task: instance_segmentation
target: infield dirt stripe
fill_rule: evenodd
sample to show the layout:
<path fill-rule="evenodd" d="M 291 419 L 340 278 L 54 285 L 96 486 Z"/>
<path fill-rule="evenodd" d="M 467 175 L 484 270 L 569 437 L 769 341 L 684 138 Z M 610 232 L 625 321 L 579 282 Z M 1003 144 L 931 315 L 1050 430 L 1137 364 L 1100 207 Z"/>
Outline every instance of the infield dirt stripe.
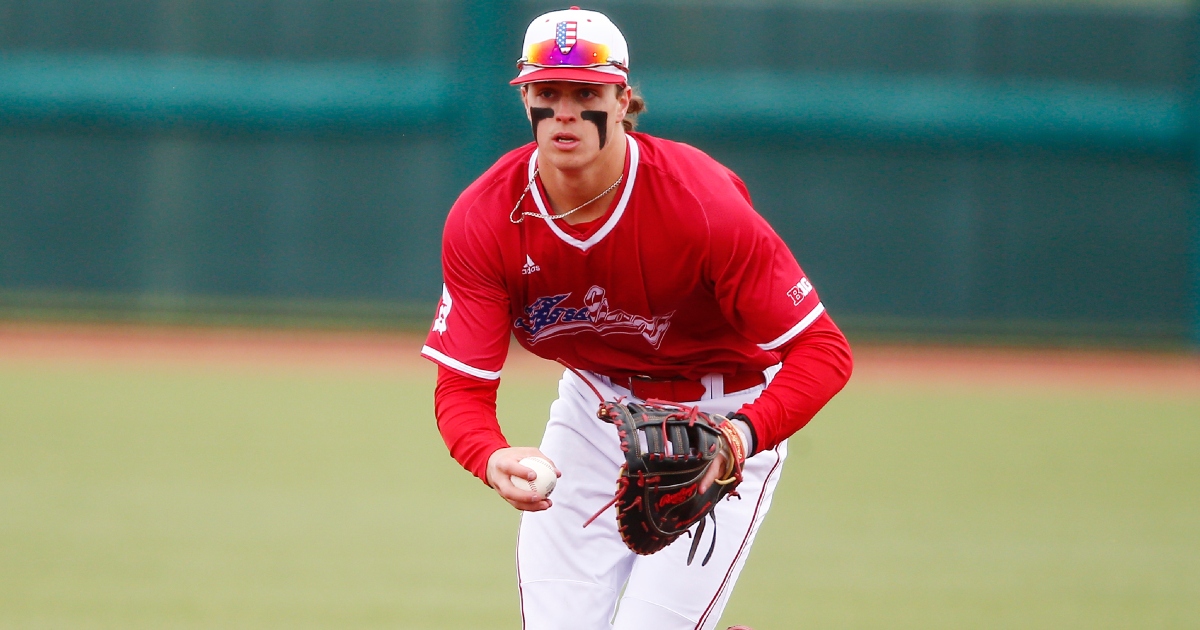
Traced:
<path fill-rule="evenodd" d="M 134 364 L 164 364 L 224 367 L 272 367 L 389 370 L 406 371 L 435 368 L 419 355 L 424 336 L 412 333 L 345 332 L 242 329 L 61 325 L 0 322 L 0 360 Z M 978 385 L 1148 391 L 1200 396 L 1200 355 L 1091 350 L 1055 350 L 855 344 L 855 382 L 937 385 Z M 505 373 L 553 378 L 563 371 L 558 364 L 535 357 L 514 343 Z"/>

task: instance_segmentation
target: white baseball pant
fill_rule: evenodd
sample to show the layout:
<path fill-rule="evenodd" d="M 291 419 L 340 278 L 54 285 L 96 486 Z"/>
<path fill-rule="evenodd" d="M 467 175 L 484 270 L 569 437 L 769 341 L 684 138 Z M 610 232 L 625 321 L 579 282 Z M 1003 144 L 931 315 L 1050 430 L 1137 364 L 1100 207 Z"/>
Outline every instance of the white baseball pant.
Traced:
<path fill-rule="evenodd" d="M 747 459 L 738 491 L 742 498 L 729 498 L 716 507 L 716 549 L 707 565 L 700 566 L 713 534 L 713 523 L 709 522 L 691 566 L 685 561 L 692 541 L 686 534 L 653 556 L 637 556 L 624 545 L 617 530 L 615 507 L 610 507 L 585 529 L 582 524 L 615 495 L 618 468 L 625 462 L 614 427 L 595 417 L 600 402 L 589 386 L 568 370 L 559 383 L 559 397 L 552 405 L 541 449 L 561 471 L 550 510 L 522 515 L 517 547 L 517 570 L 524 630 L 634 630 L 713 629 L 718 621 L 770 505 L 786 454 L 786 443 Z M 707 399 L 694 403 L 704 412 L 728 414 L 760 395 L 762 386 L 723 396 L 720 378 L 706 377 Z M 603 376 L 583 373 L 607 400 L 623 399 L 637 401 L 627 389 L 611 385 Z"/>

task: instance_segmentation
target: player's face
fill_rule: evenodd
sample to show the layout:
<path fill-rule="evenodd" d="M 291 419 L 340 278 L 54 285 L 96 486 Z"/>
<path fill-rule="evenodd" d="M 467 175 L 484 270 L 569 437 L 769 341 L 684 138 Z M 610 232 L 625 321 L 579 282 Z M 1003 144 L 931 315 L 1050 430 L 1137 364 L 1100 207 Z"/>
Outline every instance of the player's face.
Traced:
<path fill-rule="evenodd" d="M 626 87 L 622 90 L 612 85 L 554 81 L 532 83 L 522 92 L 527 114 L 532 121 L 538 107 L 545 115 L 547 109 L 554 112 L 536 124 L 536 140 L 540 152 L 551 164 L 563 170 L 584 168 L 604 152 L 625 144 L 613 141 L 624 131 L 621 123 L 628 107 L 631 90 Z M 601 125 L 603 125 L 605 141 L 601 147 Z M 603 117 L 596 116 L 596 112 L 604 113 Z"/>

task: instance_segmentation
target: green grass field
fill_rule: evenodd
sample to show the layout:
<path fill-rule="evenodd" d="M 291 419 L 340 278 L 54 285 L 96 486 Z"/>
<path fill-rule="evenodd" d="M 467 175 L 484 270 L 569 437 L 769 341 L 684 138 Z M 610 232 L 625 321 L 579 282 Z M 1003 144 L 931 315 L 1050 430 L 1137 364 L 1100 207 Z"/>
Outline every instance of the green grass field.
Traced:
<path fill-rule="evenodd" d="M 520 627 L 511 557 L 518 515 L 447 457 L 431 414 L 432 368 L 416 371 L 293 367 L 281 368 L 51 362 L 0 358 L 0 628 L 390 628 L 491 629 Z M 763 630 L 799 628 L 1045 628 L 1196 628 L 1200 620 L 1200 393 L 1171 395 L 1031 389 L 909 387 L 859 379 L 793 440 L 791 456 L 772 511 L 720 627 L 737 622 Z M 514 373 L 505 381 L 500 404 L 507 431 L 515 443 L 536 443 L 555 383 Z"/>

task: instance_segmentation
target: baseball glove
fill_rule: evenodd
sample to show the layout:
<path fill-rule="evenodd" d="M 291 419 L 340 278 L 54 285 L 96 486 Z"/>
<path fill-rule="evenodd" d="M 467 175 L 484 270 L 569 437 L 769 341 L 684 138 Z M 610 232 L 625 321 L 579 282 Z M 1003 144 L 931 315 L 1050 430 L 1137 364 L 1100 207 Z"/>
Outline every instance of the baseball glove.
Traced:
<path fill-rule="evenodd" d="M 602 402 L 597 417 L 616 426 L 626 463 L 621 467 L 615 498 L 590 519 L 588 523 L 615 502 L 617 509 L 618 528 L 625 544 L 637 554 L 648 555 L 661 550 L 686 532 L 693 538 L 687 564 L 693 561 L 707 518 L 713 519 L 713 537 L 702 565 L 708 562 L 715 547 L 716 526 L 715 505 L 728 496 L 737 496 L 736 488 L 742 479 L 742 465 L 745 459 L 744 446 L 736 428 L 723 416 L 704 413 L 693 407 L 648 400 L 646 404 Z M 725 455 L 725 466 L 715 482 L 702 494 L 699 486 L 720 452 Z M 699 522 L 694 535 L 688 530 Z"/>

